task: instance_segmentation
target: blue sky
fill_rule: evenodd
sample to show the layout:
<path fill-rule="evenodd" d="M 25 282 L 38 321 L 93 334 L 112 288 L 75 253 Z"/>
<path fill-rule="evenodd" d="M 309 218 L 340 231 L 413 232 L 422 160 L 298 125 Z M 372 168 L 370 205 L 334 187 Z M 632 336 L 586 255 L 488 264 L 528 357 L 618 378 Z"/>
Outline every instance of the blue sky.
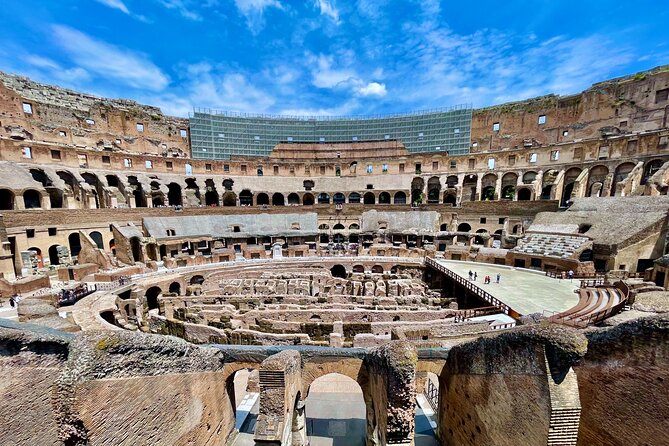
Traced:
<path fill-rule="evenodd" d="M 0 70 L 26 75 L 35 79 L 107 97 L 128 98 L 160 107 L 167 113 L 184 116 L 195 106 L 242 112 L 311 115 L 360 115 L 397 113 L 469 103 L 479 107 L 551 93 L 573 94 L 599 81 L 669 63 L 669 1 L 639 0 L 632 2 L 589 0 L 464 1 L 320 0 L 4 0 L 0 14 Z"/>

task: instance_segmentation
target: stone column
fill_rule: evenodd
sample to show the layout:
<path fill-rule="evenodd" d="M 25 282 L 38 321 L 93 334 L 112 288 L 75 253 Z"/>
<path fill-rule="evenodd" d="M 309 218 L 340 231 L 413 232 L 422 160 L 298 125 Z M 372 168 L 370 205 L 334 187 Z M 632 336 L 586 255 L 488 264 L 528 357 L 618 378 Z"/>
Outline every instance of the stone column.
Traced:
<path fill-rule="evenodd" d="M 367 445 L 371 446 L 391 444 L 409 446 L 414 444 L 415 425 L 416 387 L 416 376 L 417 354 L 415 347 L 408 342 L 396 341 L 371 350 L 365 359 L 369 380 L 366 400 L 368 405 L 367 412 Z"/>

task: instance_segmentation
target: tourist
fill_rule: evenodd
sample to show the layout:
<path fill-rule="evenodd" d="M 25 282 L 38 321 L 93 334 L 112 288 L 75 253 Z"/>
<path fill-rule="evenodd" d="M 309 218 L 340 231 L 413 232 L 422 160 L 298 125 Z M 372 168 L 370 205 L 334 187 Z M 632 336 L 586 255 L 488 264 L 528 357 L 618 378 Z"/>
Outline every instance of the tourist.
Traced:
<path fill-rule="evenodd" d="M 10 305 L 12 309 L 15 308 L 15 296 L 11 296 L 9 300 Z"/>
<path fill-rule="evenodd" d="M 473 277 L 473 273 L 470 269 L 469 271 L 469 280 L 471 281 Z"/>
<path fill-rule="evenodd" d="M 496 283 L 498 284 L 500 283 L 501 275 L 499 272 L 496 276 Z"/>
<path fill-rule="evenodd" d="M 477 279 L 477 272 L 474 272 L 473 279 L 475 282 Z"/>
<path fill-rule="evenodd" d="M 571 281 L 574 277 L 574 272 L 573 270 L 569 270 L 568 275 L 568 277 Z"/>

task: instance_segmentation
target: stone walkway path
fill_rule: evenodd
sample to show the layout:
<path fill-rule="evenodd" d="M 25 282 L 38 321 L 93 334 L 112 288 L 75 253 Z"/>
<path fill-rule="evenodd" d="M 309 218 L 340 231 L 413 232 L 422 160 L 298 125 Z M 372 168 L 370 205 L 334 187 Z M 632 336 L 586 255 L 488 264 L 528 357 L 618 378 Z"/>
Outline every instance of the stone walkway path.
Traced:
<path fill-rule="evenodd" d="M 101 312 L 116 309 L 115 302 L 116 297 L 107 291 L 98 291 L 82 299 L 73 306 L 60 308 L 60 311 L 71 313 L 75 322 L 83 331 L 96 330 L 123 330 L 106 322 L 100 315 Z"/>

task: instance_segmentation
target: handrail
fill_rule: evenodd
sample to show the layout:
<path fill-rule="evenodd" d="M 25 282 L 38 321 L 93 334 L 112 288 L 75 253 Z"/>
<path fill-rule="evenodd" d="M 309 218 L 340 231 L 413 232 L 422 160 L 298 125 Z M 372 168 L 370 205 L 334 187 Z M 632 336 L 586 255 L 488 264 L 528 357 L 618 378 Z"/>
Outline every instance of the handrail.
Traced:
<path fill-rule="evenodd" d="M 500 301 L 489 293 L 475 285 L 470 281 L 460 276 L 432 258 L 426 258 L 426 265 L 430 266 L 443 273 L 456 282 L 493 306 L 497 307 L 502 313 L 509 315 L 513 310 L 506 304 Z"/>
<path fill-rule="evenodd" d="M 629 298 L 629 288 L 622 280 L 612 285 L 607 285 L 603 283 L 593 287 L 605 288 L 603 287 L 612 288 L 610 287 L 617 288 L 621 293 L 621 301 L 617 304 L 609 308 L 607 308 L 577 319 L 571 319 L 568 314 L 569 310 L 550 317 L 549 320 L 558 323 L 579 328 L 584 328 L 590 325 L 596 324 L 618 313 L 628 304 Z"/>

